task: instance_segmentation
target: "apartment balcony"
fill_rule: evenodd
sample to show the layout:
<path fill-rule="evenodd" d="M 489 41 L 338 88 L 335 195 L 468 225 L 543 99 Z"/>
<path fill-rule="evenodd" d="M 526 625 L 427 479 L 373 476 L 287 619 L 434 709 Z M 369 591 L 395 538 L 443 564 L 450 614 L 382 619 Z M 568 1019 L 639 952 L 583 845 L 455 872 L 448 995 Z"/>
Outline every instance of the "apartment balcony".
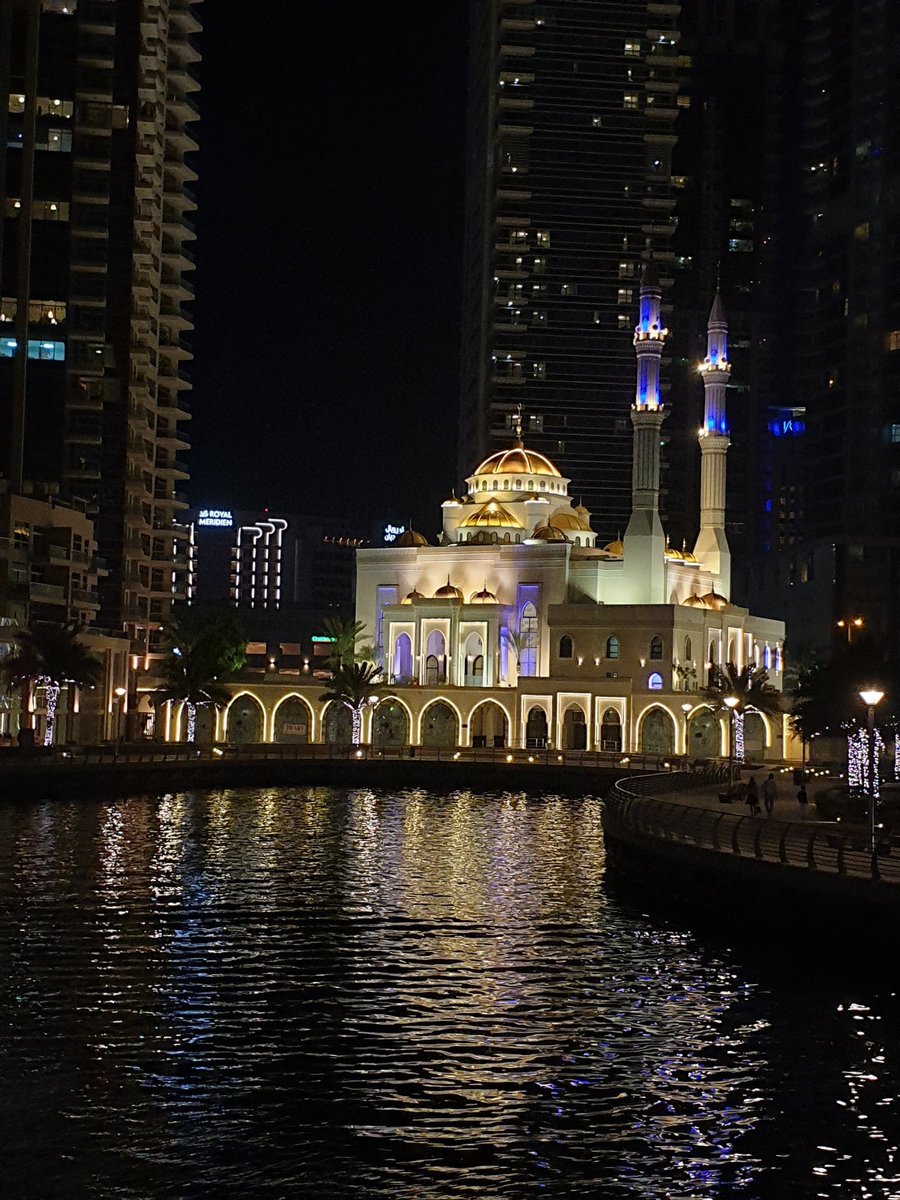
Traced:
<path fill-rule="evenodd" d="M 100 605 L 99 595 L 96 591 L 78 588 L 71 588 L 71 599 L 72 603 L 91 608 L 99 609 Z"/>
<path fill-rule="evenodd" d="M 28 585 L 28 594 L 30 600 L 47 604 L 55 604 L 66 605 L 66 599 L 64 586 L 31 581 Z"/>

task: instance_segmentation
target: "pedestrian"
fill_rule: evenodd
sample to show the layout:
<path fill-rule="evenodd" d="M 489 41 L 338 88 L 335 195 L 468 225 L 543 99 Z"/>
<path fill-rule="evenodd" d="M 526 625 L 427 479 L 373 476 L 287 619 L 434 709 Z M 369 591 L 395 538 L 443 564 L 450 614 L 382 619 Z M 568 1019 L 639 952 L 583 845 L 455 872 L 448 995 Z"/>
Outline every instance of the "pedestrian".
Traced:
<path fill-rule="evenodd" d="M 808 801 L 808 795 L 806 790 L 805 783 L 801 781 L 797 794 L 797 801 L 801 808 L 804 812 Z"/>
<path fill-rule="evenodd" d="M 767 816 L 771 816 L 773 810 L 776 797 L 776 784 L 773 772 L 769 774 L 762 786 L 762 796 Z"/>
<path fill-rule="evenodd" d="M 756 815 L 759 811 L 759 801 L 757 785 L 755 776 L 750 776 L 747 782 L 745 795 L 745 799 L 750 815 Z"/>

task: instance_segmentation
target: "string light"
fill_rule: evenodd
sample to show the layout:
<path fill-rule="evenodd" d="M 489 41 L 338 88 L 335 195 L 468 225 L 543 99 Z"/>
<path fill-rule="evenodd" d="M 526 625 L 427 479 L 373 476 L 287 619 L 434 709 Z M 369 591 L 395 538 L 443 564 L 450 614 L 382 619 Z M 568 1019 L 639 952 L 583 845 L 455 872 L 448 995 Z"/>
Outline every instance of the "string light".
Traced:
<path fill-rule="evenodd" d="M 869 763 L 868 734 L 866 729 L 862 727 L 848 735 L 848 784 L 851 789 L 857 789 L 869 794 Z M 874 754 L 873 758 L 874 796 L 880 795 L 880 757 L 884 750 L 884 743 L 880 731 L 876 728 L 874 732 Z"/>
<path fill-rule="evenodd" d="M 744 728 L 744 713 L 739 709 L 735 709 L 733 713 L 734 727 L 734 755 L 735 759 L 742 762 L 745 757 Z"/>

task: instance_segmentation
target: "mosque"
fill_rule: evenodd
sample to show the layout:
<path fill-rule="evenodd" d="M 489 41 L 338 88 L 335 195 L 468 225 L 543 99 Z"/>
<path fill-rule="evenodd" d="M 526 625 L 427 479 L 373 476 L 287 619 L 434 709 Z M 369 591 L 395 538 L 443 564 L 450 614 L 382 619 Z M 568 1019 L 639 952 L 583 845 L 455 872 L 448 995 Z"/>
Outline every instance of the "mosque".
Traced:
<path fill-rule="evenodd" d="M 436 546 L 411 529 L 390 547 L 357 551 L 357 618 L 374 638 L 388 687 L 367 718 L 366 741 L 433 745 L 525 747 L 714 756 L 727 752 L 727 725 L 699 695 L 716 664 L 761 665 L 778 691 L 783 687 L 784 622 L 757 617 L 731 602 L 731 558 L 725 531 L 726 460 L 729 439 L 725 400 L 730 371 L 725 310 L 717 292 L 709 317 L 707 355 L 699 369 L 705 388 L 704 424 L 701 433 L 701 526 L 693 551 L 669 548 L 659 515 L 660 431 L 668 411 L 660 398 L 660 361 L 667 332 L 661 321 L 661 287 L 651 260 L 641 276 L 639 321 L 634 333 L 638 380 L 631 415 L 633 430 L 632 508 L 623 539 L 599 547 L 587 510 L 570 497 L 569 483 L 549 459 L 523 445 L 520 419 L 514 444 L 482 461 L 467 480 L 467 494 L 443 502 L 441 535 Z M 786 719 L 748 711 L 744 721 L 745 753 L 756 760 L 791 757 Z"/>

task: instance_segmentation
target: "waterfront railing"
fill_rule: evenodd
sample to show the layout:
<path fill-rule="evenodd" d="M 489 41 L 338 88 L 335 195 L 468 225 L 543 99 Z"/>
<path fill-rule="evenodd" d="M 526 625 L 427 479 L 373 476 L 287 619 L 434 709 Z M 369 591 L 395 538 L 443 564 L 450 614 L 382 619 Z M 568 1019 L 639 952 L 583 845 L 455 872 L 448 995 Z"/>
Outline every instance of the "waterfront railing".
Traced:
<path fill-rule="evenodd" d="M 900 840 L 883 831 L 872 854 L 865 831 L 861 826 L 851 827 L 838 822 L 785 822 L 774 818 L 719 811 L 660 797 L 659 792 L 669 793 L 691 785 L 691 776 L 665 774 L 617 781 L 604 803 L 604 830 L 628 840 L 663 842 L 743 859 L 838 875 L 900 884 Z"/>
<path fill-rule="evenodd" d="M 707 781 L 724 779 L 723 765 L 703 761 L 689 762 L 683 758 L 656 754 L 497 747 L 442 747 L 401 745 L 381 746 L 364 745 L 255 743 L 243 745 L 199 746 L 182 743 L 153 743 L 145 745 L 114 745 L 38 752 L 27 761 L 16 751 L 0 752 L 0 763 L 34 761 L 42 764 L 55 763 L 71 768 L 106 765 L 221 763 L 269 761 L 367 761 L 372 762 L 414 760 L 430 762 L 535 765 L 551 767 L 570 767 L 622 769 L 632 772 L 678 773 L 677 778 Z"/>

